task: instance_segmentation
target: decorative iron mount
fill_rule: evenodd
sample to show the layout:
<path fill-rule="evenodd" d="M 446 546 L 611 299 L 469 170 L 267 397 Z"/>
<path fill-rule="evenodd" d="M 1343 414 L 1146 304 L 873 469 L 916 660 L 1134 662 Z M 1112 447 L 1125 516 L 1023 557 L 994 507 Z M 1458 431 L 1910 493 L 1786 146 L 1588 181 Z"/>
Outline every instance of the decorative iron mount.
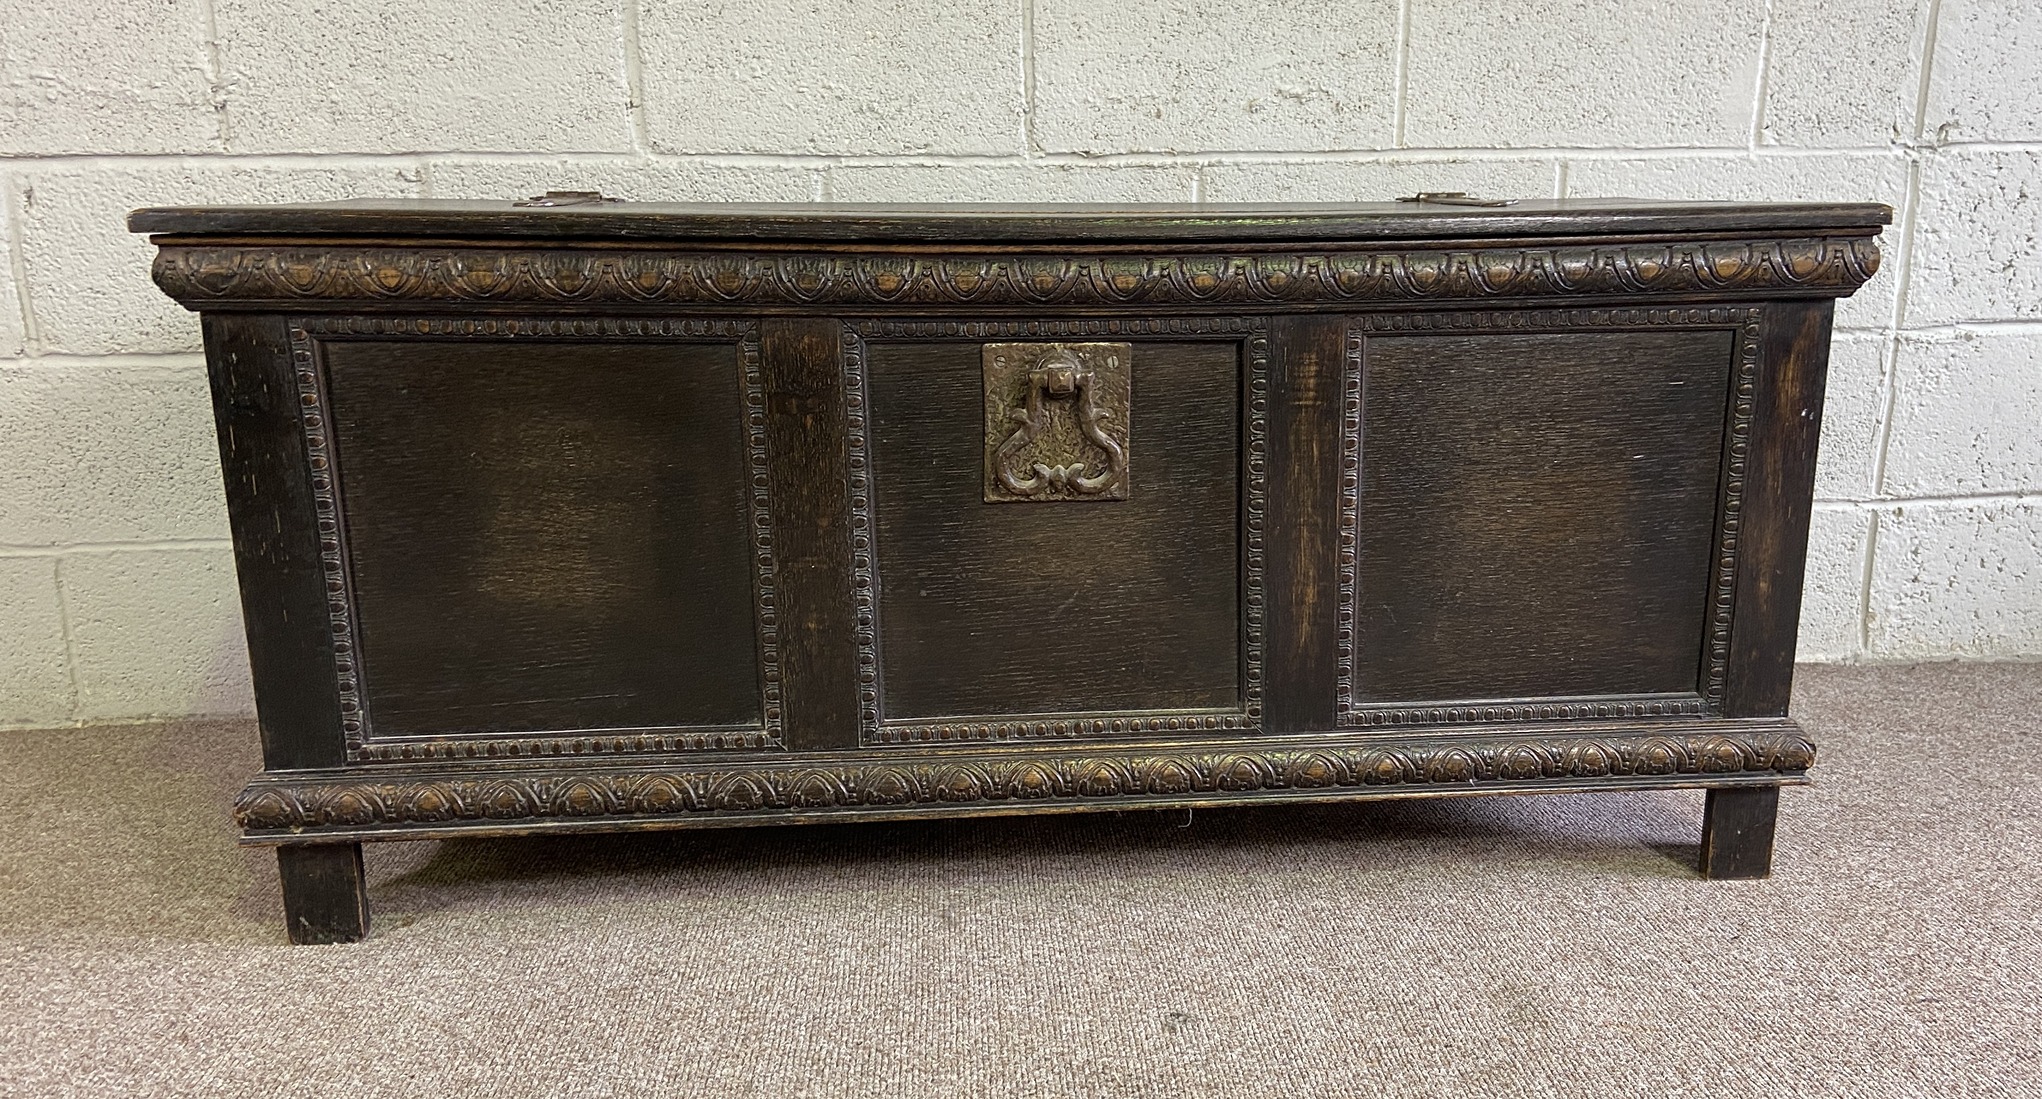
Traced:
<path fill-rule="evenodd" d="M 1128 499 L 1131 488 L 1128 447 L 1131 424 L 1131 343 L 995 343 L 983 346 L 986 449 L 984 499 L 989 503 Z"/>

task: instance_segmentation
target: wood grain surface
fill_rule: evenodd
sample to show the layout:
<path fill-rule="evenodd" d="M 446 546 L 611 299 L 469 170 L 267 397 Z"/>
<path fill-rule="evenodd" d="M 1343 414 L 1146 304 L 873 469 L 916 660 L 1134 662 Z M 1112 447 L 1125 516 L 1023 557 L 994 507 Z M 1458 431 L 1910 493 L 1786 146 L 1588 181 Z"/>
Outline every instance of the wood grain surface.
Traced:
<path fill-rule="evenodd" d="M 1551 234 L 1784 230 L 1872 230 L 1891 221 L 1891 208 L 1875 203 L 1738 203 L 1593 199 L 1530 199 L 1504 207 L 1474 207 L 1419 203 L 1054 204 L 640 203 L 600 203 L 548 208 L 515 206 L 509 201 L 382 199 L 288 205 L 159 207 L 134 211 L 127 220 L 131 231 L 161 234 L 400 235 L 510 239 L 711 241 L 1061 243 L 1130 241 L 1309 242 Z"/>
<path fill-rule="evenodd" d="M 1265 616 L 1264 729 L 1275 733 L 1332 727 L 1336 722 L 1338 585 L 1341 481 L 1340 431 L 1349 328 L 1345 317 L 1284 317 L 1272 322 L 1269 334 L 1270 361 L 1268 465 L 1270 498 L 1264 524 L 1267 567 Z"/>
<path fill-rule="evenodd" d="M 1752 447 L 1749 454 L 1747 497 L 1740 516 L 1742 551 L 1727 673 L 1726 711 L 1733 716 L 1784 715 L 1790 700 L 1828 362 L 1834 301 L 1779 304 L 1769 308 L 1761 353 Z"/>
<path fill-rule="evenodd" d="M 1357 698 L 1371 702 L 1696 691 L 1734 337 L 1725 330 L 1370 337 L 1366 343 L 1359 520 Z"/>
<path fill-rule="evenodd" d="M 281 316 L 214 316 L 203 319 L 216 427 L 255 698 L 267 769 L 289 769 L 339 765 L 347 756 L 340 696 L 336 683 L 334 641 L 330 630 L 311 627 L 328 621 L 329 593 L 322 556 L 312 472 L 307 462 L 289 325 Z"/>
<path fill-rule="evenodd" d="M 902 718 L 1237 706 L 1240 698 L 1239 525 L 1240 348 L 1237 342 L 1135 343 L 1131 433 L 1135 492 L 1129 500 L 999 505 L 983 501 L 983 399 L 979 343 L 874 342 L 866 350 L 872 402 L 879 606 L 885 714 Z"/>
<path fill-rule="evenodd" d="M 746 509 L 748 484 L 736 344 L 339 341 L 324 349 L 362 650 L 366 710 L 372 737 L 455 732 L 747 725 L 761 720 Z"/>
<path fill-rule="evenodd" d="M 774 609 L 779 624 L 787 744 L 794 749 L 853 748 L 859 745 L 859 696 L 863 688 L 855 635 L 856 611 L 852 578 L 852 521 L 847 489 L 851 459 L 842 356 L 842 326 L 831 319 L 772 319 L 761 324 L 761 357 L 765 376 L 775 554 L 781 563 Z"/>

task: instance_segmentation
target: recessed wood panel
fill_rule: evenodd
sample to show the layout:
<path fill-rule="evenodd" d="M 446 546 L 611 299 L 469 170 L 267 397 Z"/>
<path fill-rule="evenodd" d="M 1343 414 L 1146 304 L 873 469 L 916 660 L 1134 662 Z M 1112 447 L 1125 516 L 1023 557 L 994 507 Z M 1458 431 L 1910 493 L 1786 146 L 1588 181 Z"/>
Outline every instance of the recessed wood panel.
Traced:
<path fill-rule="evenodd" d="M 1371 337 L 1365 342 L 1360 491 L 1357 522 L 1355 699 L 1361 703 L 1697 691 L 1703 645 L 1734 338 L 1728 330 L 1708 330 Z"/>
<path fill-rule="evenodd" d="M 738 348 L 732 344 L 333 341 L 323 347 L 360 640 L 364 698 L 371 737 L 469 732 L 758 725 L 761 715 L 748 534 L 748 479 Z"/>
<path fill-rule="evenodd" d="M 871 401 L 883 710 L 887 719 L 1240 706 L 1241 692 L 1239 521 L 1240 497 L 1240 345 L 1230 342 L 1134 344 L 1130 446 L 1134 487 L 1129 499 L 1010 505 L 984 501 L 984 423 L 981 343 L 871 343 L 866 353 Z"/>

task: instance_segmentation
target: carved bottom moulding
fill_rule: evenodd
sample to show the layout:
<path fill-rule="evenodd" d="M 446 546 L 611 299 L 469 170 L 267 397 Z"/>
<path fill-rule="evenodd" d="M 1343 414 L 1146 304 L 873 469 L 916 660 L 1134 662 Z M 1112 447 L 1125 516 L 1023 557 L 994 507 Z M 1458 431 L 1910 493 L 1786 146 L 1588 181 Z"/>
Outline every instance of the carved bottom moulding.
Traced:
<path fill-rule="evenodd" d="M 1706 789 L 1700 868 L 1714 878 L 1768 873 L 1780 787 L 1805 783 L 1815 750 L 1787 713 L 1833 305 L 1873 276 L 1890 210 L 1874 205 L 1472 200 L 1444 194 L 1388 204 L 1078 208 L 669 205 L 558 191 L 521 203 L 360 203 L 139 210 L 129 226 L 157 236 L 156 282 L 201 316 L 265 762 L 234 806 L 245 843 L 276 846 L 293 942 L 348 942 L 369 933 L 363 841 L 1593 790 Z"/>
<path fill-rule="evenodd" d="M 1240 746 L 1137 747 L 1114 751 L 901 756 L 875 753 L 675 768 L 561 759 L 477 775 L 472 770 L 391 768 L 274 774 L 260 777 L 237 798 L 235 811 L 248 843 L 269 844 L 324 839 L 404 838 L 532 826 L 592 830 L 762 823 L 821 814 L 856 817 L 957 816 L 1000 811 L 1135 809 L 1254 800 L 1274 794 L 1320 800 L 1593 789 L 1631 781 L 1652 785 L 1799 784 L 1814 759 L 1814 745 L 1790 722 L 1744 722 L 1701 733 L 1628 728 L 1575 737 L 1448 737 L 1421 742 Z"/>

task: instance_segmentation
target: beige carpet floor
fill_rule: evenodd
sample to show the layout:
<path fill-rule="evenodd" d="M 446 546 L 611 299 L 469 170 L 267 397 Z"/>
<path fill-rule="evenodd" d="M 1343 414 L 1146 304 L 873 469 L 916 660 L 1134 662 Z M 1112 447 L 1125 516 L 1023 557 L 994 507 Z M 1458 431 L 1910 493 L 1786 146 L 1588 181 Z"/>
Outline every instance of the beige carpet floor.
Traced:
<path fill-rule="evenodd" d="M 255 762 L 250 725 L 227 722 L 0 733 L 0 1095 L 443 1096 L 2038 1096 L 2042 1081 L 2042 665 L 1804 670 L 1795 706 L 1821 745 L 1816 786 L 1785 792 L 1775 877 L 1761 882 L 1704 882 L 1691 870 L 1702 796 L 1694 792 L 1471 799 L 1368 805 L 380 845 L 369 849 L 376 933 L 357 947 L 285 946 L 270 852 L 235 847 L 226 805 Z"/>

